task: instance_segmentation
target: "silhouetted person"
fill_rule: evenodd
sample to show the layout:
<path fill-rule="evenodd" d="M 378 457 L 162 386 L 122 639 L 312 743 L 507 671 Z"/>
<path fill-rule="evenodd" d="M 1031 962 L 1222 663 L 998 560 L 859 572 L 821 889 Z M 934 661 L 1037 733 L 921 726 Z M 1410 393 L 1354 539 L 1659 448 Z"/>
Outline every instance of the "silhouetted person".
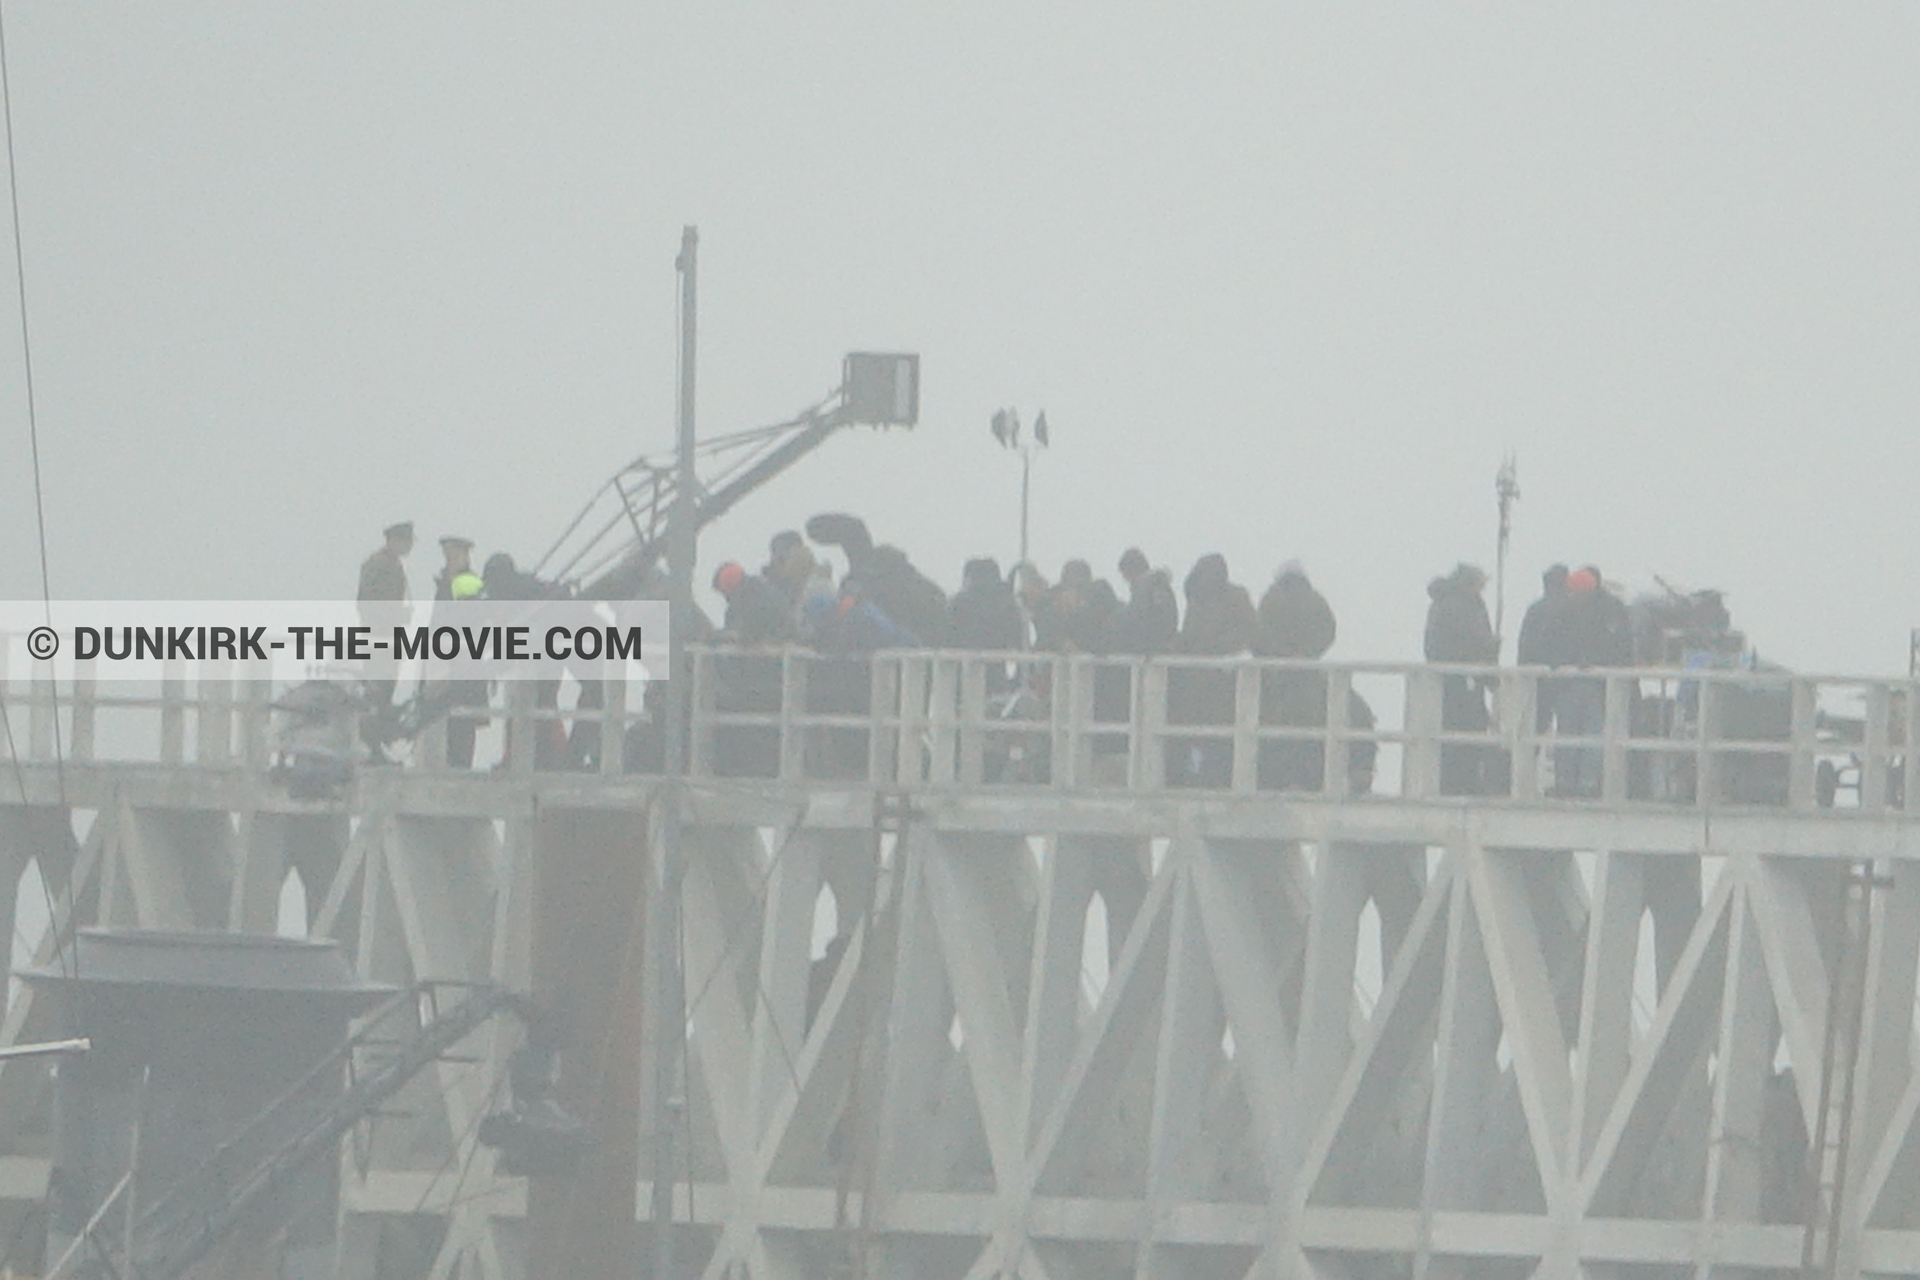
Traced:
<path fill-rule="evenodd" d="M 1542 597 L 1528 607 L 1520 625 L 1517 642 L 1516 661 L 1521 665 L 1563 665 L 1568 659 L 1564 606 L 1568 595 L 1567 583 L 1570 571 L 1566 564 L 1555 564 L 1542 573 Z"/>
<path fill-rule="evenodd" d="M 1322 657 L 1333 644 L 1336 634 L 1335 616 L 1324 596 L 1315 589 L 1298 561 L 1291 560 L 1282 566 L 1259 604 L 1256 652 L 1269 657 L 1316 660 Z"/>
<path fill-rule="evenodd" d="M 486 717 L 462 714 L 464 709 L 485 708 L 488 704 L 488 682 L 483 679 L 450 679 L 430 682 L 422 695 L 429 712 L 427 719 L 439 714 L 447 714 L 446 738 L 448 766 L 458 769 L 471 768 L 479 728 L 488 721 Z M 446 576 L 440 587 L 446 595 L 436 597 L 433 626 L 451 625 L 443 607 L 451 603 L 479 599 L 484 591 L 484 581 L 470 569 L 471 543 L 463 539 L 442 538 L 442 547 L 448 549 L 448 570 L 457 565 L 464 566 Z"/>
<path fill-rule="evenodd" d="M 992 557 L 969 559 L 963 571 L 962 588 L 950 601 L 948 619 L 950 641 L 956 648 L 978 651 L 1016 651 L 1024 648 L 1025 624 L 1011 586 Z M 986 694 L 990 697 L 1005 693 L 1013 683 L 1004 663 L 989 664 L 986 674 Z"/>
<path fill-rule="evenodd" d="M 794 621 L 792 611 L 781 591 L 763 577 L 747 573 L 737 562 L 727 562 L 718 567 L 712 585 L 727 601 L 720 639 L 724 642 L 757 647 L 779 646 L 794 639 Z"/>
<path fill-rule="evenodd" d="M 1179 635 L 1178 651 L 1189 654 L 1225 656 L 1252 651 L 1257 631 L 1257 616 L 1246 589 L 1231 581 L 1225 557 L 1214 552 L 1198 560 L 1185 581 L 1186 616 Z"/>
<path fill-rule="evenodd" d="M 1335 617 L 1325 598 L 1312 585 L 1298 561 L 1287 561 L 1259 603 L 1256 652 L 1265 657 L 1316 661 L 1325 655 L 1336 635 Z M 1296 728 L 1323 728 L 1327 721 L 1327 681 L 1324 673 L 1312 670 L 1265 670 L 1261 677 L 1261 724 Z M 1315 739 L 1264 740 L 1259 747 L 1258 785 L 1264 788 L 1318 791 L 1325 785 L 1325 751 L 1322 741 Z"/>
<path fill-rule="evenodd" d="M 1497 659 L 1498 645 L 1483 598 L 1486 574 L 1476 566 L 1462 563 L 1446 576 L 1433 579 L 1428 588 L 1431 601 L 1425 627 L 1424 652 L 1429 663 L 1492 665 Z M 1441 747 L 1441 793 L 1448 795 L 1486 794 L 1496 789 L 1499 779 L 1489 747 L 1449 742 Z M 1485 733 L 1491 723 L 1484 685 L 1480 677 L 1447 673 L 1442 686 L 1442 729 L 1451 732 Z"/>
<path fill-rule="evenodd" d="M 1567 634 L 1567 581 L 1570 569 L 1564 564 L 1554 564 L 1542 574 L 1542 597 L 1529 606 L 1522 620 L 1517 638 L 1516 661 L 1521 666 L 1562 666 L 1571 661 L 1571 647 Z M 1553 726 L 1563 682 L 1554 678 L 1540 678 L 1536 692 L 1536 732 L 1545 733 Z"/>
<path fill-rule="evenodd" d="M 944 591 L 918 571 L 898 547 L 874 544 L 865 523 L 854 516 L 828 512 L 811 518 L 806 525 L 807 535 L 818 543 L 839 546 L 849 558 L 848 579 L 855 581 L 860 598 L 869 603 L 928 647 L 942 647 L 946 644 L 947 600 Z"/>
<path fill-rule="evenodd" d="M 383 544 L 362 563 L 359 572 L 357 600 L 361 602 L 406 602 L 408 598 L 408 584 L 403 560 L 414 548 L 414 528 L 411 521 L 403 521 L 387 527 L 383 532 Z"/>
<path fill-rule="evenodd" d="M 823 657 L 809 664 L 806 705 L 810 713 L 857 717 L 871 715 L 872 654 L 879 650 L 919 647 L 918 637 L 887 614 L 878 604 L 862 595 L 861 582 L 850 573 L 838 592 L 810 594 L 803 607 L 806 625 Z M 866 776 L 868 760 L 868 734 L 865 728 L 830 726 L 809 731 L 809 761 L 825 776 L 844 779 Z M 939 629 L 946 629 L 943 615 Z"/>
<path fill-rule="evenodd" d="M 1609 668 L 1631 666 L 1633 659 L 1632 630 L 1625 607 L 1605 586 L 1596 567 L 1588 566 L 1568 574 L 1567 595 L 1561 608 L 1564 637 L 1563 666 Z M 1562 735 L 1595 738 L 1603 732 L 1605 720 L 1605 679 L 1597 676 L 1572 676 L 1559 679 L 1555 699 L 1556 726 Z M 1571 746 L 1555 750 L 1555 792 L 1567 796 L 1595 798 L 1602 794 L 1603 751 L 1597 746 Z"/>
<path fill-rule="evenodd" d="M 797 617 L 799 609 L 804 600 L 809 581 L 817 565 L 816 559 L 800 533 L 788 529 L 773 536 L 769 546 L 769 560 L 759 575 L 775 588 L 785 601 L 790 613 Z"/>
<path fill-rule="evenodd" d="M 1129 548 L 1120 559 L 1118 569 L 1129 590 L 1129 597 L 1116 622 L 1113 648 L 1116 652 L 1139 655 L 1159 654 L 1173 651 L 1179 635 L 1179 611 L 1177 599 L 1166 571 L 1152 569 L 1145 555 L 1137 548 Z"/>
<path fill-rule="evenodd" d="M 1109 585 L 1094 579 L 1088 561 L 1072 560 L 1064 564 L 1059 582 L 1045 595 L 1039 629 L 1042 642 L 1038 646 L 1055 652 L 1106 653 L 1112 648 L 1118 603 Z"/>
<path fill-rule="evenodd" d="M 1213 552 L 1199 559 L 1185 580 L 1186 610 L 1178 645 L 1180 653 L 1195 656 L 1229 656 L 1252 651 L 1257 631 L 1257 617 L 1247 590 L 1231 581 L 1225 556 Z M 1169 723 L 1229 727 L 1234 721 L 1235 675 L 1230 669 L 1175 668 L 1169 675 Z M 1232 779 L 1232 743 L 1224 734 L 1172 741 L 1174 759 L 1169 761 L 1169 785 L 1226 787 Z"/>
<path fill-rule="evenodd" d="M 1577 662 L 1581 665 L 1615 668 L 1634 666 L 1634 643 L 1630 615 L 1625 603 L 1606 586 L 1604 575 L 1597 566 L 1589 564 L 1582 569 L 1594 581 L 1596 625 L 1580 628 Z"/>
<path fill-rule="evenodd" d="M 453 599 L 451 583 L 458 575 L 472 573 L 471 555 L 474 544 L 472 540 L 459 535 L 444 535 L 439 541 L 443 554 L 444 564 L 436 575 L 434 600 L 441 601 Z"/>
<path fill-rule="evenodd" d="M 1061 579 L 1049 594 L 1047 604 L 1052 616 L 1048 647 L 1058 652 L 1105 655 L 1114 651 L 1122 606 L 1108 582 L 1095 578 L 1087 560 L 1072 560 L 1063 565 Z M 1092 673 L 1093 721 L 1111 725 L 1126 723 L 1129 712 L 1130 673 L 1124 665 L 1099 664 Z M 1111 733 L 1095 735 L 1091 747 L 1097 758 L 1125 753 L 1125 735 Z"/>
<path fill-rule="evenodd" d="M 1010 575 L 1017 600 L 1030 631 L 1029 640 L 1030 646 L 1036 649 L 1045 649 L 1040 623 L 1045 612 L 1044 605 L 1050 585 L 1034 564 L 1023 561 L 1015 565 Z"/>
<path fill-rule="evenodd" d="M 403 561 L 414 547 L 414 525 L 409 520 L 388 526 L 383 532 L 383 545 L 369 556 L 360 567 L 357 591 L 358 611 L 361 624 L 373 629 L 374 638 L 391 640 L 392 629 L 406 626 L 410 620 L 408 582 Z M 365 692 L 374 712 L 362 721 L 361 738 L 376 758 L 383 758 L 382 749 L 398 732 L 392 705 L 397 684 L 398 664 L 387 649 L 369 665 Z"/>

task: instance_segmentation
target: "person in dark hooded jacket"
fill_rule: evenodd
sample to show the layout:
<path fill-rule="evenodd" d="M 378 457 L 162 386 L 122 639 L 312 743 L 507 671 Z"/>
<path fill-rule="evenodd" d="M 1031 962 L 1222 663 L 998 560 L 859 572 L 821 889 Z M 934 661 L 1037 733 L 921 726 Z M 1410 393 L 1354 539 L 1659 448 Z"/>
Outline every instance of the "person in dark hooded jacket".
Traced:
<path fill-rule="evenodd" d="M 1256 651 L 1263 656 L 1313 660 L 1321 658 L 1333 644 L 1336 634 L 1335 617 L 1325 597 L 1314 588 L 1298 561 L 1288 561 L 1280 570 L 1259 604 Z"/>
<path fill-rule="evenodd" d="M 1059 652 L 1106 653 L 1112 648 L 1119 606 L 1111 587 L 1103 580 L 1094 580 L 1088 561 L 1073 560 L 1064 564 L 1060 580 L 1046 594 L 1037 628 L 1043 647 Z"/>
<path fill-rule="evenodd" d="M 1225 557 L 1213 552 L 1198 560 L 1185 580 L 1186 612 L 1177 647 L 1181 653 L 1197 656 L 1228 656 L 1248 652 L 1254 647 L 1258 618 L 1246 589 L 1231 581 Z M 1176 667 L 1168 677 L 1169 723 L 1214 726 L 1230 726 L 1234 721 L 1235 677 L 1233 671 Z M 1232 779 L 1232 743 L 1222 736 L 1170 740 L 1169 784 L 1224 788 Z"/>
<path fill-rule="evenodd" d="M 1486 576 L 1478 567 L 1462 563 L 1448 575 L 1432 580 L 1428 589 L 1431 600 L 1425 630 L 1424 653 L 1430 663 L 1490 665 L 1497 661 L 1499 647 L 1483 598 Z M 1487 794 L 1501 786 L 1492 749 L 1473 744 L 1447 743 L 1441 749 L 1441 788 L 1443 795 Z M 1442 728 L 1451 732 L 1484 733 L 1491 725 L 1484 684 L 1479 677 L 1451 673 L 1444 677 L 1442 692 Z"/>
<path fill-rule="evenodd" d="M 1561 607 L 1564 652 L 1560 655 L 1565 666 L 1611 668 L 1632 666 L 1634 656 L 1632 630 L 1625 606 L 1605 585 L 1598 568 L 1588 565 L 1568 575 L 1565 599 Z M 1560 734 L 1577 737 L 1597 737 L 1604 731 L 1606 688 L 1604 677 L 1577 675 L 1557 680 L 1556 719 Z M 1596 799 L 1603 791 L 1603 749 L 1593 746 L 1563 746 L 1555 751 L 1555 793 L 1565 796 Z"/>
<path fill-rule="evenodd" d="M 949 636 L 954 647 L 967 650 L 1012 651 L 1022 649 L 1025 627 L 1010 581 L 1003 576 L 996 561 L 990 557 L 979 557 L 966 562 L 961 589 L 950 601 L 948 615 Z"/>
<path fill-rule="evenodd" d="M 740 564 L 730 561 L 721 565 L 715 573 L 713 586 L 727 601 L 720 641 L 749 646 L 775 646 L 792 642 L 795 631 L 792 610 L 779 589 L 760 575 L 748 574 Z"/>
<path fill-rule="evenodd" d="M 1176 646 L 1180 627 L 1178 602 L 1166 571 L 1152 569 L 1144 553 L 1137 548 L 1129 548 L 1120 559 L 1118 569 L 1129 588 L 1130 598 L 1121 610 L 1115 625 L 1114 651 L 1127 654 L 1148 655 L 1169 652 Z"/>
<path fill-rule="evenodd" d="M 817 567 L 816 560 L 801 534 L 791 529 L 776 534 L 770 541 L 768 562 L 758 575 L 776 589 L 786 602 L 789 612 L 796 617 L 804 600 L 808 582 Z"/>
<path fill-rule="evenodd" d="M 856 584 L 857 594 L 928 647 L 943 647 L 947 642 L 947 597 L 940 587 L 920 573 L 898 547 L 874 544 L 866 524 L 855 516 L 837 513 L 815 515 L 806 523 L 807 536 L 818 543 L 839 546 L 849 558 L 848 578 Z"/>
<path fill-rule="evenodd" d="M 1633 666 L 1635 657 L 1632 625 L 1626 604 L 1606 586 L 1604 576 L 1596 566 L 1587 565 L 1580 571 L 1591 584 L 1589 589 L 1573 595 L 1567 614 L 1567 642 L 1571 651 L 1567 660 L 1572 665 L 1614 668 Z"/>
<path fill-rule="evenodd" d="M 1516 660 L 1520 665 L 1558 666 L 1566 664 L 1570 658 L 1565 618 L 1569 567 L 1564 563 L 1551 566 L 1542 574 L 1542 597 L 1529 606 L 1523 617 L 1518 634 Z"/>
<path fill-rule="evenodd" d="M 955 648 L 978 651 L 1017 651 L 1024 647 L 1025 623 L 1010 582 L 1003 576 L 996 561 L 988 556 L 969 560 L 963 571 L 962 589 L 950 601 L 948 617 L 949 641 Z M 986 676 L 988 697 L 1003 694 L 1011 687 L 1012 679 L 1004 663 L 989 665 Z"/>
<path fill-rule="evenodd" d="M 1567 625 L 1569 568 L 1564 564 L 1554 564 L 1542 574 L 1542 597 L 1529 606 L 1523 617 L 1517 638 L 1516 661 L 1521 666 L 1562 666 L 1573 660 Z M 1536 692 L 1536 732 L 1544 734 L 1553 726 L 1563 694 L 1563 681 L 1549 677 L 1539 680 Z"/>
<path fill-rule="evenodd" d="M 1258 628 L 1256 612 L 1246 589 L 1231 581 L 1225 557 L 1213 552 L 1198 560 L 1185 580 L 1186 616 L 1179 635 L 1178 651 L 1189 654 L 1225 656 L 1250 651 L 1254 646 Z"/>
<path fill-rule="evenodd" d="M 1337 630 L 1331 606 L 1313 586 L 1297 560 L 1284 564 L 1259 605 L 1256 650 L 1261 656 L 1301 660 L 1318 660 L 1332 644 Z M 1269 669 L 1261 674 L 1261 723 L 1296 728 L 1318 728 L 1326 725 L 1328 688 L 1325 674 L 1315 670 Z M 1321 741 L 1301 738 L 1262 741 L 1258 755 L 1258 777 L 1261 788 L 1318 791 L 1325 783 L 1325 753 Z"/>

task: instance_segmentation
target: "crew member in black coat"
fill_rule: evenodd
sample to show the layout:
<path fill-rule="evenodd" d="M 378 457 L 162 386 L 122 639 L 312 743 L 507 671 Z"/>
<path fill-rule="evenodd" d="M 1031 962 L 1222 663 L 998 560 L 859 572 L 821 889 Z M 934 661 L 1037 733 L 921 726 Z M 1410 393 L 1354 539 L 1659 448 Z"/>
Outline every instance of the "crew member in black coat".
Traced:
<path fill-rule="evenodd" d="M 1175 647 L 1180 625 L 1178 602 L 1167 571 L 1151 568 L 1145 555 L 1137 548 L 1129 548 L 1120 559 L 1118 569 L 1130 592 L 1130 598 L 1121 610 L 1115 625 L 1114 650 L 1119 653 L 1149 655 L 1169 652 Z"/>
<path fill-rule="evenodd" d="M 947 645 L 947 597 L 940 587 L 918 571 L 899 548 L 889 545 L 875 545 L 866 524 L 856 516 L 837 513 L 816 514 L 806 525 L 807 536 L 818 543 L 839 546 L 849 558 L 848 578 L 856 584 L 859 596 L 911 633 L 925 646 L 938 649 Z"/>
<path fill-rule="evenodd" d="M 977 557 L 965 565 L 961 590 L 951 599 L 948 612 L 949 642 L 956 648 L 979 651 L 1017 651 L 1024 647 L 1025 623 L 1011 586 L 992 557 Z M 1013 683 L 1004 662 L 988 666 L 986 691 L 989 697 L 1004 694 Z"/>
<path fill-rule="evenodd" d="M 1299 660 L 1319 660 L 1331 646 L 1337 631 L 1334 613 L 1323 595 L 1314 588 L 1300 562 L 1291 560 L 1284 564 L 1259 604 L 1256 650 L 1261 656 Z M 1286 669 L 1263 671 L 1261 683 L 1261 723 L 1296 728 L 1323 728 L 1327 722 L 1328 683 L 1323 671 Z M 1264 789 L 1320 791 L 1325 780 L 1325 751 L 1320 740 L 1301 738 L 1262 741 L 1258 755 L 1258 785 Z"/>
<path fill-rule="evenodd" d="M 1428 590 L 1431 601 L 1425 626 L 1424 653 L 1430 663 L 1492 665 L 1498 659 L 1498 644 L 1484 600 L 1485 572 L 1476 566 L 1461 563 L 1448 575 L 1431 580 Z M 1441 749 L 1441 792 L 1448 795 L 1488 794 L 1505 786 L 1496 749 L 1473 744 L 1447 742 Z M 1480 677 L 1450 673 L 1442 679 L 1442 729 L 1451 732 L 1484 733 L 1491 725 L 1485 685 Z"/>
<path fill-rule="evenodd" d="M 1566 623 L 1569 567 L 1564 564 L 1554 564 L 1542 574 L 1542 597 L 1530 605 L 1523 617 L 1517 640 L 1516 661 L 1521 666 L 1561 666 L 1573 661 Z M 1536 732 L 1544 734 L 1553 726 L 1564 683 L 1556 678 L 1541 678 L 1536 693 Z"/>

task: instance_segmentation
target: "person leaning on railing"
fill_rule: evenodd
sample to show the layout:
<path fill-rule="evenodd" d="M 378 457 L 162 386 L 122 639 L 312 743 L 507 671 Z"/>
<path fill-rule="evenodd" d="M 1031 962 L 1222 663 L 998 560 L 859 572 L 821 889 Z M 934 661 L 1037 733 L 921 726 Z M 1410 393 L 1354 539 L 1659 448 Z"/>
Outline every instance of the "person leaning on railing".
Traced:
<path fill-rule="evenodd" d="M 871 715 L 872 654 L 883 649 L 922 648 L 920 639 L 865 596 L 860 579 L 850 573 L 838 592 L 812 594 L 803 606 L 809 642 L 822 656 L 808 664 L 807 710 L 810 714 L 863 718 Z M 808 733 L 809 775 L 845 780 L 865 775 L 867 764 L 867 730 L 848 726 L 816 728 Z"/>
<path fill-rule="evenodd" d="M 1246 589 L 1231 581 L 1225 556 L 1213 552 L 1197 561 L 1183 585 L 1188 605 L 1178 644 L 1179 652 L 1196 656 L 1230 656 L 1252 652 L 1257 632 L 1257 616 Z M 1224 726 L 1233 724 L 1236 680 L 1231 669 L 1176 668 L 1169 673 L 1169 723 L 1187 725 Z M 1211 736 L 1170 739 L 1166 776 L 1170 786 L 1225 787 L 1232 781 L 1233 749 L 1231 740 Z"/>
<path fill-rule="evenodd" d="M 1338 631 L 1333 611 L 1323 595 L 1314 588 L 1299 562 L 1292 559 L 1283 564 L 1259 605 L 1255 652 L 1264 657 L 1309 661 L 1321 660 L 1332 644 Z M 1260 723 L 1295 728 L 1323 728 L 1327 722 L 1328 683 L 1324 673 L 1312 670 L 1268 670 L 1261 674 Z M 1325 753 L 1318 739 L 1263 740 L 1258 751 L 1257 786 L 1264 789 L 1320 791 L 1325 783 Z"/>
<path fill-rule="evenodd" d="M 961 590 L 949 601 L 948 622 L 950 641 L 956 649 L 985 652 L 1013 652 L 1024 648 L 1025 624 L 1010 581 L 1002 574 L 997 561 L 990 557 L 977 557 L 966 562 Z M 989 664 L 985 674 L 985 696 L 990 699 L 1004 696 L 1012 688 L 1013 678 L 1004 664 Z"/>

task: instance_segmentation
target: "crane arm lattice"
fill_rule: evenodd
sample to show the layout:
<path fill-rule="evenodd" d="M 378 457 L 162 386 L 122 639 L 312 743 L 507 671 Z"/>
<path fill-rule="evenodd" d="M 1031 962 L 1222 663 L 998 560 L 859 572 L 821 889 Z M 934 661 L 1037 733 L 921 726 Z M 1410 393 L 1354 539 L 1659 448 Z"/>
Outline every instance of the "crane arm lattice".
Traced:
<path fill-rule="evenodd" d="M 605 481 L 534 568 L 535 574 L 560 581 L 593 598 L 626 598 L 637 594 L 664 552 L 678 485 L 673 457 L 665 454 L 638 458 Z M 696 528 L 703 528 L 811 452 L 838 429 L 851 424 L 843 389 L 839 389 L 786 422 L 716 437 L 700 443 L 695 450 L 700 476 L 695 497 Z"/>
<path fill-rule="evenodd" d="M 447 1055 L 462 1039 L 500 1012 L 526 1013 L 523 996 L 493 985 L 474 986 L 451 1009 L 439 1009 L 436 984 L 423 984 L 399 994 L 285 1094 L 214 1151 L 205 1162 L 141 1214 L 132 1234 L 131 1257 L 120 1274 L 144 1280 L 180 1280 L 276 1191 L 317 1160 L 334 1156 L 344 1134 L 375 1113 L 424 1068 Z M 353 1066 L 356 1056 L 375 1042 L 375 1033 L 391 1014 L 405 1011 L 409 1002 L 428 1011 L 425 1022 L 366 1070 L 355 1071 L 348 1089 L 316 1107 L 313 1100 Z"/>

